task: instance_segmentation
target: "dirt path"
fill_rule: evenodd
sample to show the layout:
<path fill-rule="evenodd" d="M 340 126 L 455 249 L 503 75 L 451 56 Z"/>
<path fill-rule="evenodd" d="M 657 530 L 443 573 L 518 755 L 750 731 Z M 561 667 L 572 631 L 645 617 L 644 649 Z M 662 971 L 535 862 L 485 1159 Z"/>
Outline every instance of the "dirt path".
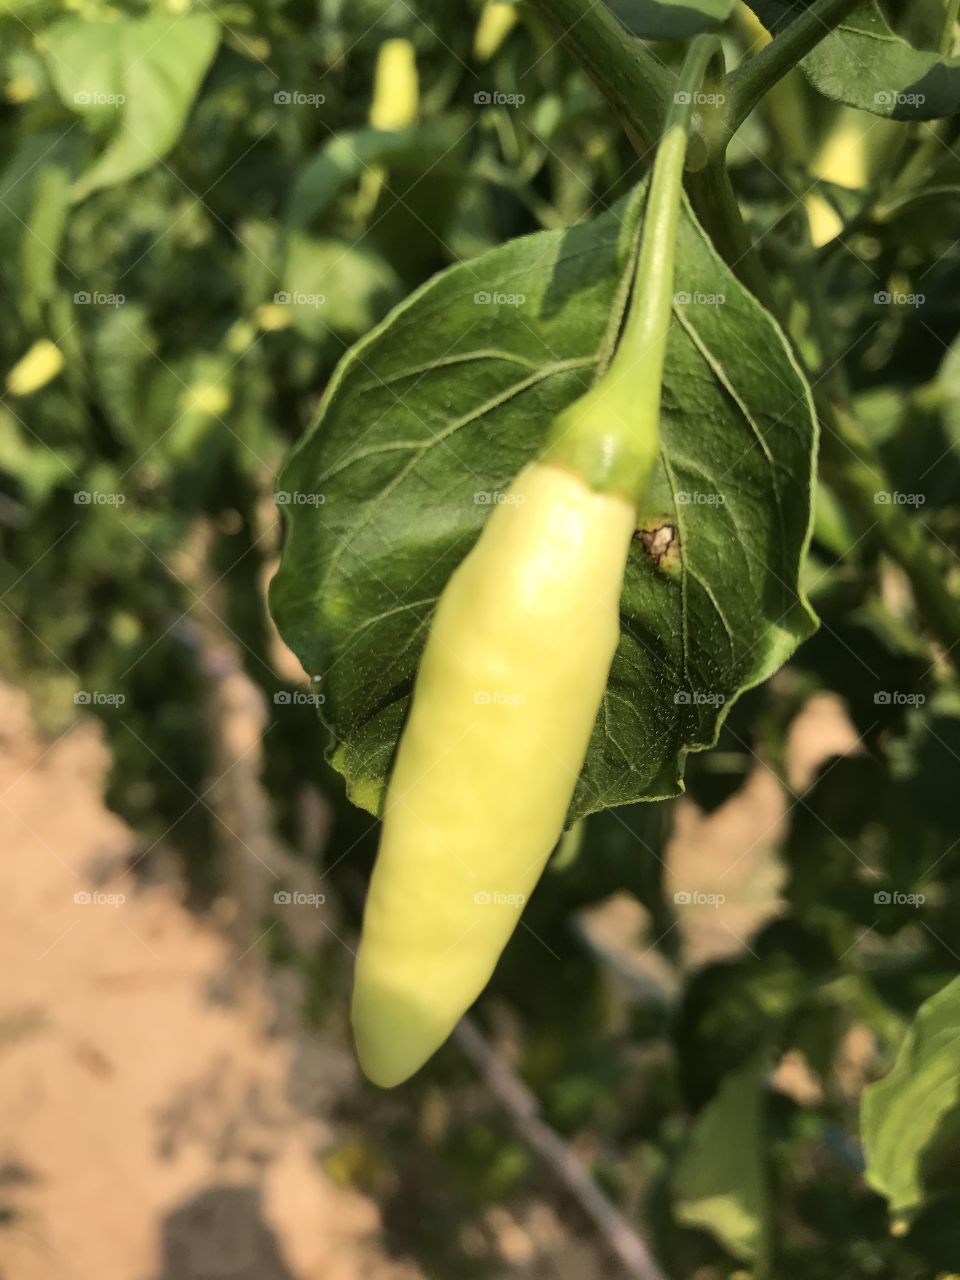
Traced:
<path fill-rule="evenodd" d="M 322 1118 L 330 1094 L 351 1087 L 352 1065 L 342 1052 L 267 1033 L 273 1010 L 255 967 L 238 972 L 228 941 L 183 908 L 175 881 L 145 887 L 126 870 L 135 843 L 129 830 L 103 807 L 99 794 L 107 757 L 93 724 L 83 723 L 50 747 L 35 741 L 23 697 L 2 690 L 0 754 L 0 970 L 5 976 L 0 1015 L 0 1274 L 3 1280 L 341 1280 L 417 1280 L 419 1270 L 389 1261 L 377 1246 L 378 1214 L 373 1202 L 326 1179 L 315 1155 L 331 1137 Z M 309 1106 L 287 1100 L 291 1058 L 313 1053 Z"/>

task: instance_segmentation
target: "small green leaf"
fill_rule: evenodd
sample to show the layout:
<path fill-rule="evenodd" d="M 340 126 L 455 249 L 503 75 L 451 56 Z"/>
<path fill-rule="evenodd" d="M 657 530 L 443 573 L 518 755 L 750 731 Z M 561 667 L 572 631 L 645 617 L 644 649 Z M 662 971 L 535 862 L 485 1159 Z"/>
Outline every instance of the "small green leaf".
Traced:
<path fill-rule="evenodd" d="M 640 187 L 629 200 L 593 223 L 519 239 L 434 277 L 346 356 L 329 386 L 317 422 L 283 472 L 278 488 L 288 516 L 286 551 L 271 594 L 278 625 L 308 671 L 322 680 L 325 716 L 337 740 L 333 763 L 346 777 L 354 802 L 377 812 L 435 603 L 451 573 L 473 544 L 498 494 L 540 450 L 553 417 L 588 386 L 615 339 L 630 283 L 645 193 Z M 720 260 L 686 208 L 679 233 L 677 297 L 667 355 L 662 418 L 664 452 L 625 577 L 620 645 L 570 816 L 572 820 L 613 805 L 677 794 L 687 751 L 709 747 L 735 697 L 776 670 L 816 625 L 797 583 L 809 531 L 815 426 L 807 387 L 777 326 Z"/>
<path fill-rule="evenodd" d="M 938 1137 L 960 1107 L 960 1072 L 957 1065 L 960 1046 L 960 977 L 923 1003 L 888 1075 L 865 1090 L 861 1108 L 861 1128 L 866 1158 L 866 1177 L 869 1184 L 888 1198 L 891 1213 L 910 1219 L 922 1206 Z"/>
<path fill-rule="evenodd" d="M 674 1210 L 678 1220 L 686 1226 L 706 1230 L 734 1256 L 748 1262 L 765 1258 L 769 1209 L 768 1187 L 763 1154 L 766 1140 L 764 1118 L 766 1062 L 762 1055 L 724 1078 L 718 1090 L 697 1117 L 673 1179 Z"/>
<path fill-rule="evenodd" d="M 727 20 L 734 8 L 734 0 L 613 0 L 605 1 L 624 26 L 633 35 L 647 39 L 684 40 L 697 34 L 718 29 Z"/>
<path fill-rule="evenodd" d="M 877 0 L 864 0 L 799 63 L 815 88 L 830 99 L 886 117 L 903 120 L 924 120 L 950 116 L 960 110 L 960 60 L 932 50 L 915 48 L 891 29 Z M 747 0 L 769 31 L 775 34 L 796 17 L 801 7 L 788 0 Z"/>
<path fill-rule="evenodd" d="M 158 163 L 176 143 L 198 90 L 217 49 L 221 28 L 213 15 L 195 12 L 179 16 L 156 14 L 140 19 L 119 17 L 109 20 L 65 19 L 51 26 L 42 37 L 42 46 L 52 80 L 63 102 L 87 121 L 94 130 L 109 137 L 104 151 L 73 187 L 73 199 L 80 200 L 96 190 L 125 181 Z"/>

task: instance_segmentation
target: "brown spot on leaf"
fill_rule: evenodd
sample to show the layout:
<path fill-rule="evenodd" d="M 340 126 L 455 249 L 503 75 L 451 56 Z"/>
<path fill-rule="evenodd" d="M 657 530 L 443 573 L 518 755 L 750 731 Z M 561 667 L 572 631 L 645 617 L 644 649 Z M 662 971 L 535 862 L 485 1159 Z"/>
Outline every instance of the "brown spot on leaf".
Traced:
<path fill-rule="evenodd" d="M 634 536 L 641 544 L 646 554 L 657 568 L 672 569 L 677 566 L 679 553 L 679 539 L 676 525 L 668 519 L 650 519 L 639 527 Z"/>

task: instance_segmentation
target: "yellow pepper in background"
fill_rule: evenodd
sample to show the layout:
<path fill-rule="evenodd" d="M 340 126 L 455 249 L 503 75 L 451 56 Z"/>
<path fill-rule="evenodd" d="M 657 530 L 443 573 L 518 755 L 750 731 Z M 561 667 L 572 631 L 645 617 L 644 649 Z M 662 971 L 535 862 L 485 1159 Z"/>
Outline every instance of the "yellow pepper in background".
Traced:
<path fill-rule="evenodd" d="M 390 131 L 398 131 L 409 127 L 416 122 L 419 106 L 419 82 L 414 49 L 409 40 L 397 38 L 385 41 L 379 48 L 375 74 L 373 99 L 368 120 L 372 128 Z"/>
<path fill-rule="evenodd" d="M 479 62 L 487 62 L 495 55 L 518 21 L 519 13 L 517 4 L 506 3 L 501 0 L 488 0 L 481 12 L 475 33 L 473 50 L 474 56 Z"/>
<path fill-rule="evenodd" d="M 54 343 L 46 339 L 41 339 L 36 342 L 8 373 L 6 381 L 7 390 L 13 395 L 23 397 L 32 394 L 50 382 L 62 371 L 64 364 L 63 354 Z"/>
<path fill-rule="evenodd" d="M 620 496 L 593 492 L 581 479 L 557 465 L 536 462 L 522 471 L 494 510 L 474 548 L 453 575 L 441 599 L 421 663 L 412 705 L 388 789 L 380 850 L 367 901 L 352 1012 L 360 1063 L 370 1079 L 383 1086 L 394 1086 L 409 1077 L 438 1048 L 487 982 L 560 835 L 601 702 L 619 635 L 619 603 L 627 554 L 636 521 L 635 504 Z"/>

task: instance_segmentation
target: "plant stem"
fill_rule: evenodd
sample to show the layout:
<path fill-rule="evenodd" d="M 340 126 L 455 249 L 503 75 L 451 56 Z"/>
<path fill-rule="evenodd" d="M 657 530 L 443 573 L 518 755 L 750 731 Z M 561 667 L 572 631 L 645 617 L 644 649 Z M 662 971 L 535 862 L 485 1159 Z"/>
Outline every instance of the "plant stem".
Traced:
<path fill-rule="evenodd" d="M 722 61 L 722 46 L 715 36 L 699 36 L 691 43 L 666 117 L 665 130 L 658 147 L 643 215 L 642 237 L 627 316 L 610 364 L 594 387 L 558 415 L 548 441 L 544 457 L 577 473 L 596 491 L 617 493 L 641 502 L 660 450 L 659 418 L 667 340 L 673 309 L 675 252 L 688 142 L 704 79 L 711 64 Z"/>
<path fill-rule="evenodd" d="M 729 140 L 771 87 L 795 66 L 849 14 L 859 0 L 815 0 L 757 55 L 744 61 L 727 76 L 727 83 L 729 99 L 727 115 Z"/>
<path fill-rule="evenodd" d="M 538 1099 L 490 1046 L 469 1016 L 464 1016 L 454 1033 L 457 1043 L 480 1074 L 485 1084 L 510 1117 L 523 1141 L 546 1164 L 591 1220 L 628 1275 L 636 1280 L 666 1280 L 648 1245 L 638 1231 L 608 1199 L 574 1152 L 540 1117 Z"/>
<path fill-rule="evenodd" d="M 659 138 L 673 86 L 674 76 L 643 42 L 629 35 L 602 0 L 527 0 L 531 7 L 541 15 L 558 39 L 571 53 L 646 149 L 653 147 Z"/>
<path fill-rule="evenodd" d="M 882 507 L 874 501 L 874 493 L 890 490 L 890 484 L 850 413 L 837 407 L 808 371 L 821 421 L 825 424 L 823 453 L 828 482 L 855 510 L 875 524 L 884 548 L 910 577 L 918 608 L 931 631 L 944 644 L 954 668 L 960 672 L 960 655 L 954 647 L 960 635 L 960 604 L 944 583 L 942 570 L 920 528 L 894 503 Z M 601 3 L 588 0 L 528 0 L 547 17 L 565 45 L 623 117 L 630 132 L 649 145 L 652 131 L 664 121 L 675 86 L 672 75 L 659 66 L 648 79 L 649 51 L 625 34 Z M 732 191 L 721 150 L 700 172 L 686 174 L 686 182 L 695 210 L 721 256 L 751 292 L 776 315 L 777 311 Z M 852 5 L 852 0 L 816 0 L 815 4 L 759 55 L 728 78 L 741 105 L 731 108 L 733 118 L 752 109 L 765 84 L 772 83 L 830 31 L 824 16 L 828 3 L 835 26 Z"/>
<path fill-rule="evenodd" d="M 723 156 L 711 161 L 704 169 L 686 175 L 686 187 L 694 210 L 717 251 L 744 286 L 768 309 L 774 309 L 774 301 L 766 275 L 748 231 L 742 219 Z"/>

